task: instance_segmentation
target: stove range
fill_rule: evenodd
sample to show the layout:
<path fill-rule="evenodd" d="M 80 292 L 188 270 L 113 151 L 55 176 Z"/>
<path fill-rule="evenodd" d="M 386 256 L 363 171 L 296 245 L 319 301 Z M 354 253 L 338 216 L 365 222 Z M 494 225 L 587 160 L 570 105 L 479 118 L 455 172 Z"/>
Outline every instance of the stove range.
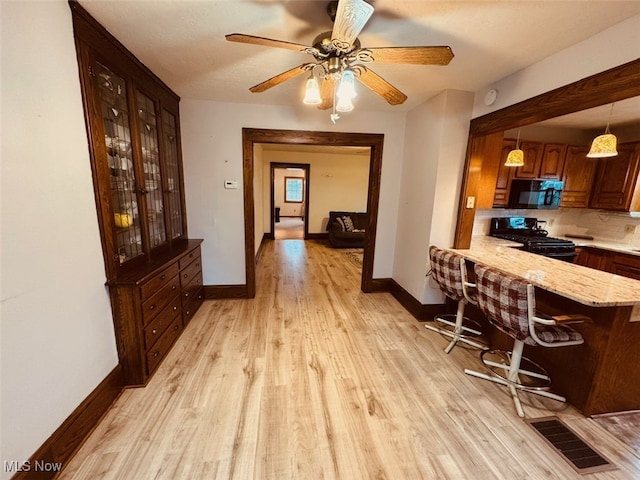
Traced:
<path fill-rule="evenodd" d="M 569 240 L 556 238 L 548 236 L 548 232 L 541 227 L 547 222 L 530 217 L 502 217 L 500 218 L 492 218 L 491 221 L 489 234 L 492 236 L 512 241 L 523 244 L 521 250 L 569 262 L 573 262 L 575 255 L 575 244 Z"/>

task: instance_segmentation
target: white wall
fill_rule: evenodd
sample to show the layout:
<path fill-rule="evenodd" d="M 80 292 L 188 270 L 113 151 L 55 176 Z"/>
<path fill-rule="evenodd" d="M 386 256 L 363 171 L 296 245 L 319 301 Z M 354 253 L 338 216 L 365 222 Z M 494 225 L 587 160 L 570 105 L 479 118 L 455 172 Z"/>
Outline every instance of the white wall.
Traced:
<path fill-rule="evenodd" d="M 473 102 L 473 93 L 450 90 L 440 94 L 408 113 L 405 137 L 405 151 L 398 217 L 397 245 L 394 261 L 393 279 L 422 303 L 439 303 L 443 300 L 438 289 L 433 287 L 425 276 L 428 270 L 428 247 L 431 243 L 443 246 L 451 246 L 454 238 L 458 200 L 464 165 L 469 126 Z"/>
<path fill-rule="evenodd" d="M 100 242 L 69 6 L 66 1 L 44 2 L 0 2 L 2 58 L 2 157 L 1 340 L 1 420 L 2 444 L 0 461 L 26 461 L 117 364 L 113 325 L 108 297 Z M 12 475 L 2 469 L 1 479 Z"/>
<path fill-rule="evenodd" d="M 300 107 L 237 104 L 183 99 L 181 103 L 181 124 L 187 208 L 190 237 L 206 239 L 202 245 L 204 284 L 209 285 L 241 284 L 245 283 L 243 204 L 243 189 L 224 190 L 223 180 L 236 180 L 242 185 L 242 127 L 259 128 L 366 133 L 380 133 L 385 135 L 383 153 L 379 215 L 373 277 L 378 278 L 391 278 L 398 203 L 398 194 L 403 153 L 405 116 L 403 112 L 382 113 L 357 110 L 344 115 L 334 126 L 330 121 L 326 112 Z"/>
<path fill-rule="evenodd" d="M 329 215 L 329 211 L 350 211 L 365 212 L 367 208 L 368 185 L 370 161 L 370 153 L 360 154 L 347 154 L 307 152 L 302 153 L 272 150 L 265 152 L 265 159 L 272 162 L 299 163 L 308 163 L 310 167 L 310 178 L 308 183 L 310 196 L 309 205 L 309 233 L 325 233 Z"/>
<path fill-rule="evenodd" d="M 491 84 L 475 94 L 473 118 L 486 114 L 595 74 L 640 58 L 640 14 L 632 17 L 583 41 L 561 51 L 533 65 Z M 491 87 L 498 91 L 497 101 L 491 106 L 484 105 L 484 95 Z"/>

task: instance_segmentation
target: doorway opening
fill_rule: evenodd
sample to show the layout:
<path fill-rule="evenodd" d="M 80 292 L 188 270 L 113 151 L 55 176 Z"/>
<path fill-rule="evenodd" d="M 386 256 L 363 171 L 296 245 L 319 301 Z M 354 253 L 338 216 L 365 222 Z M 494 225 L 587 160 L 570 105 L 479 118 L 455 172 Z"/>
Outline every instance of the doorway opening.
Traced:
<path fill-rule="evenodd" d="M 270 201 L 270 239 L 307 239 L 309 230 L 308 223 L 310 164 L 270 162 Z"/>
<path fill-rule="evenodd" d="M 366 228 L 363 252 L 361 288 L 363 292 L 374 292 L 373 268 L 379 199 L 384 134 L 371 134 L 259 129 L 243 128 L 243 176 L 244 198 L 245 252 L 246 294 L 249 299 L 255 297 L 256 244 L 263 236 L 261 228 L 262 218 L 256 216 L 256 207 L 254 190 L 259 181 L 255 176 L 256 170 L 254 163 L 255 157 L 255 145 L 260 143 L 291 145 L 319 145 L 368 147 L 370 154 L 367 201 L 368 224 Z"/>

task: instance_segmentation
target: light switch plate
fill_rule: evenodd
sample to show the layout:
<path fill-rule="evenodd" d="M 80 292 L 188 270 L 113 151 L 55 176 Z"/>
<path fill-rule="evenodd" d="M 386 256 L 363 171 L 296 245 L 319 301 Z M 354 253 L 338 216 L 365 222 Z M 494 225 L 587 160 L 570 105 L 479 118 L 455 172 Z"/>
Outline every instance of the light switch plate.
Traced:
<path fill-rule="evenodd" d="M 475 197 L 473 196 L 468 196 L 466 202 L 466 208 L 469 209 L 473 209 L 475 205 Z"/>
<path fill-rule="evenodd" d="M 229 180 L 225 180 L 224 184 L 224 188 L 227 189 L 237 189 L 238 187 L 238 182 L 236 181 Z"/>

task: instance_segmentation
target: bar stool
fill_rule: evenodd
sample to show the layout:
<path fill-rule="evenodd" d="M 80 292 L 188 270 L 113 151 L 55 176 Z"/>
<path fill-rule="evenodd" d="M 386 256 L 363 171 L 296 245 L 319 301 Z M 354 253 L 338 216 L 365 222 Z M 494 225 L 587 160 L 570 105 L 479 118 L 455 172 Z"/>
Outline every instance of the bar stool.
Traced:
<path fill-rule="evenodd" d="M 457 302 L 457 311 L 455 315 L 442 314 L 436 315 L 434 319 L 437 323 L 437 327 L 426 323 L 425 328 L 439 333 L 451 340 L 445 349 L 447 354 L 460 342 L 482 350 L 487 347 L 474 339 L 482 334 L 481 327 L 478 323 L 464 316 L 465 307 L 467 303 L 475 304 L 475 284 L 467 282 L 467 273 L 465 261 L 463 257 L 450 251 L 444 250 L 432 245 L 429 250 L 431 273 L 442 292 L 448 297 Z"/>
<path fill-rule="evenodd" d="M 513 351 L 486 350 L 481 353 L 481 360 L 488 370 L 490 375 L 465 368 L 466 374 L 507 386 L 510 391 L 518 415 L 524 418 L 524 412 L 518 394 L 520 390 L 563 402 L 567 401 L 564 397 L 548 392 L 551 382 L 547 372 L 540 365 L 522 356 L 524 345 L 555 347 L 578 345 L 583 343 L 582 335 L 568 326 L 558 323 L 579 323 L 589 318 L 581 315 L 567 315 L 545 318 L 535 315 L 535 291 L 533 285 L 523 279 L 477 263 L 475 268 L 478 306 L 492 325 L 514 339 Z"/>

